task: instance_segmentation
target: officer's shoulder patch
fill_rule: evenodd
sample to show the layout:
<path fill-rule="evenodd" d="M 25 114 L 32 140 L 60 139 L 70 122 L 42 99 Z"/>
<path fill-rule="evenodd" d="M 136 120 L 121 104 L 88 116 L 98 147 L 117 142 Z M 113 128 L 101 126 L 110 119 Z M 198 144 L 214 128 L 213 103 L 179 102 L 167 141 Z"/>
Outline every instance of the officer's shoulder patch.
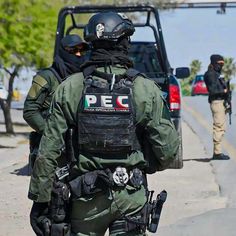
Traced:
<path fill-rule="evenodd" d="M 33 78 L 33 82 L 37 84 L 42 87 L 44 87 L 48 82 L 45 78 L 38 74 L 39 75 L 37 75 Z"/>

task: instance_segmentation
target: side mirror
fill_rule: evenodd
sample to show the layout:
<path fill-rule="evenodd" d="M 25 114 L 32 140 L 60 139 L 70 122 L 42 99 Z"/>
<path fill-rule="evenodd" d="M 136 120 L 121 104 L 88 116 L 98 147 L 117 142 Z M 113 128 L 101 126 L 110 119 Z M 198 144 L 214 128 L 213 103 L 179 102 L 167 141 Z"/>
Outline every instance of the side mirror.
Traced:
<path fill-rule="evenodd" d="M 186 78 L 190 76 L 190 71 L 188 67 L 178 67 L 180 68 L 176 68 L 176 75 L 175 76 L 179 79 L 181 79 Z"/>

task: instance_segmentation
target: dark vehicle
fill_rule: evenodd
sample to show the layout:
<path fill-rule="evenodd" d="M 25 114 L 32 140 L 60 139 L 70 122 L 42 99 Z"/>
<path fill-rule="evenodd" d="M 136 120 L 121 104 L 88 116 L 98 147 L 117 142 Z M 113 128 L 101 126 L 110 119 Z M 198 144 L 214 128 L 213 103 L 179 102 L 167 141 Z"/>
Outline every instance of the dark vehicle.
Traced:
<path fill-rule="evenodd" d="M 199 95 L 208 95 L 208 91 L 206 85 L 204 81 L 204 75 L 197 75 L 194 79 L 192 83 L 191 90 L 191 94 L 192 96 Z"/>
<path fill-rule="evenodd" d="M 181 143 L 177 159 L 172 164 L 170 168 L 183 168 L 182 151 L 181 118 L 181 91 L 178 80 L 175 78 L 185 78 L 189 76 L 189 69 L 185 67 L 176 68 L 176 75 L 173 75 L 173 70 L 170 65 L 168 59 L 165 47 L 158 11 L 157 9 L 151 6 L 136 6 L 125 6 L 121 7 L 109 6 L 82 6 L 66 7 L 61 10 L 58 17 L 58 21 L 56 38 L 54 56 L 57 55 L 60 41 L 65 34 L 77 33 L 82 36 L 82 30 L 86 24 L 86 20 L 93 14 L 102 11 L 114 11 L 126 14 L 133 22 L 137 32 L 142 30 L 141 35 L 143 39 L 139 40 L 136 39 L 137 34 L 136 33 L 131 38 L 131 48 L 129 53 L 134 63 L 134 67 L 141 72 L 146 74 L 150 78 L 156 81 L 161 88 L 171 111 L 171 116 L 176 128 L 179 132 Z M 148 29 L 151 35 L 143 32 Z"/>

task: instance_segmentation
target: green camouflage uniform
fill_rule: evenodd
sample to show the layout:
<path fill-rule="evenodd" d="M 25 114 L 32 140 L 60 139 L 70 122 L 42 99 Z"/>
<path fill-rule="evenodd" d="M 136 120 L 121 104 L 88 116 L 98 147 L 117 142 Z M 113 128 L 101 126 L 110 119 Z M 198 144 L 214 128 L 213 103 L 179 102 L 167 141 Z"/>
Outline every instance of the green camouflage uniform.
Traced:
<path fill-rule="evenodd" d="M 32 128 L 37 132 L 41 134 L 42 134 L 45 126 L 45 121 L 52 98 L 53 95 L 56 89 L 59 84 L 58 80 L 54 74 L 50 69 L 45 69 L 40 71 L 39 71 L 33 79 L 31 88 L 30 89 L 26 98 L 24 105 L 23 116 L 26 121 L 30 126 Z"/>
<path fill-rule="evenodd" d="M 64 145 L 64 136 L 69 126 L 76 127 L 78 122 L 77 118 L 78 110 L 84 86 L 82 73 L 78 73 L 71 76 L 58 87 L 54 96 L 50 113 L 41 141 L 39 151 L 39 155 L 36 161 L 30 183 L 29 192 L 29 198 L 37 202 L 49 202 L 51 197 L 51 191 L 55 173 L 61 153 L 61 149 Z M 71 214 L 72 232 L 76 235 L 104 235 L 110 223 L 124 215 L 130 215 L 139 211 L 144 205 L 147 200 L 144 187 L 136 189 L 131 186 L 127 185 L 122 189 L 113 187 L 108 192 L 100 192 L 91 196 L 85 196 L 72 201 L 72 210 Z M 139 76 L 135 79 L 132 91 L 136 114 L 136 122 L 146 127 L 147 134 L 145 138 L 148 140 L 151 145 L 153 157 L 157 162 L 156 170 L 162 170 L 166 168 L 174 158 L 179 146 L 179 138 L 174 126 L 170 120 L 165 103 L 162 97 L 162 92 L 153 81 Z M 120 166 L 128 168 L 134 168 L 145 169 L 147 163 L 141 151 L 137 151 L 128 156 L 114 157 L 112 160 L 104 159 L 94 156 L 87 156 L 80 154 L 76 157 L 78 161 L 76 165 L 77 176 L 94 170 Z M 123 74 L 126 70 L 116 67 L 112 67 L 112 74 Z M 122 235 L 134 235 L 131 233 L 125 233 Z"/>

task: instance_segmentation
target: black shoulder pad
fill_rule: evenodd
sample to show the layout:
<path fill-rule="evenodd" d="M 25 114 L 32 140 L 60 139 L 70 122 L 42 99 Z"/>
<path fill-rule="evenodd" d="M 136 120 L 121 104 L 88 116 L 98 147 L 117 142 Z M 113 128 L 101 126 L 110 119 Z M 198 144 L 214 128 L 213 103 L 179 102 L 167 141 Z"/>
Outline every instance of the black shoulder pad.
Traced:
<path fill-rule="evenodd" d="M 59 83 L 59 85 L 62 81 L 61 77 L 59 75 L 55 69 L 51 67 L 47 67 L 49 68 L 44 68 L 39 70 L 38 73 L 40 74 L 44 74 L 44 72 L 49 71 L 47 70 L 51 71 L 56 78 Z"/>
<path fill-rule="evenodd" d="M 140 75 L 144 77 L 146 77 L 144 74 L 133 68 L 129 68 L 125 73 L 124 75 L 129 79 L 132 81 L 134 81 L 138 75 Z"/>
<path fill-rule="evenodd" d="M 59 83 L 59 85 L 62 81 L 62 79 L 56 70 L 52 67 L 50 67 L 49 70 L 52 71 L 52 72 L 57 79 Z"/>

